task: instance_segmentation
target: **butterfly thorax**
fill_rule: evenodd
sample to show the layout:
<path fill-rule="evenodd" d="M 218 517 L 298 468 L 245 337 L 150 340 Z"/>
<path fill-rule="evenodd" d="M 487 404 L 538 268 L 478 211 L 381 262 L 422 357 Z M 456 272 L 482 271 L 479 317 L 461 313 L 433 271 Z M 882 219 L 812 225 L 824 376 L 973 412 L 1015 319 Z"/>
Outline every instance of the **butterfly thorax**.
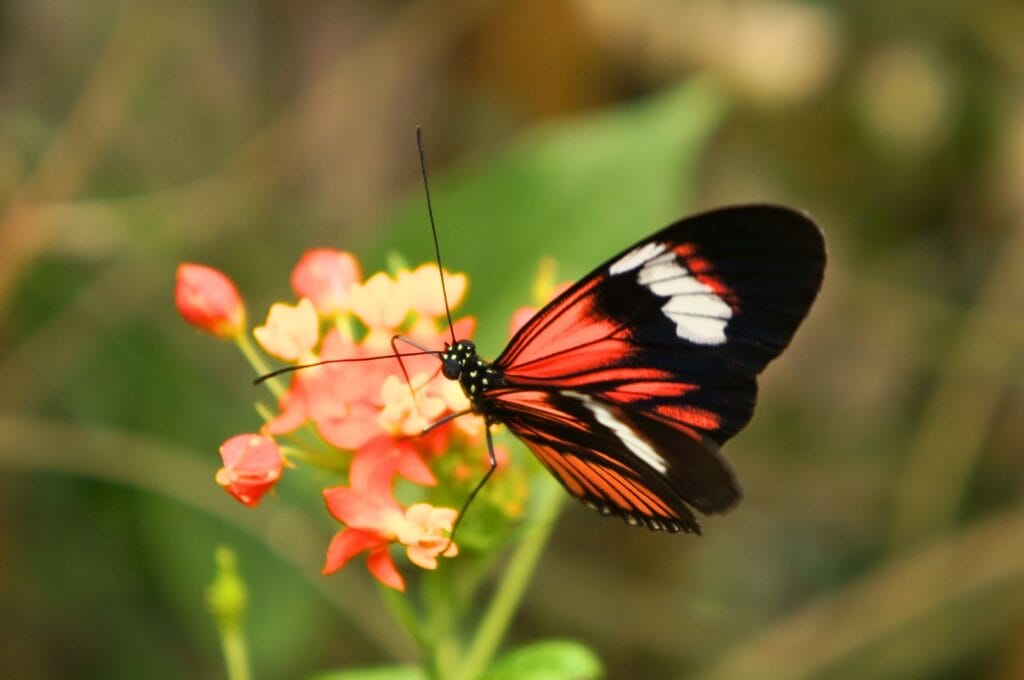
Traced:
<path fill-rule="evenodd" d="M 474 411 L 481 412 L 479 398 L 489 390 L 505 385 L 501 370 L 478 357 L 473 341 L 463 340 L 447 346 L 441 354 L 443 376 L 451 380 L 458 380 Z"/>

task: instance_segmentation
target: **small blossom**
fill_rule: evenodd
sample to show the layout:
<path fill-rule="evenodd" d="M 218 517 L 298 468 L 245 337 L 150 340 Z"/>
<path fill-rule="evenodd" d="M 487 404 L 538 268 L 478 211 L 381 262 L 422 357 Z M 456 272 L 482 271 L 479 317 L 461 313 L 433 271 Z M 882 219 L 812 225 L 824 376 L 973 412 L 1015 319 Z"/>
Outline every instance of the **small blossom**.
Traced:
<path fill-rule="evenodd" d="M 458 551 L 457 546 L 449 541 L 447 536 L 452 530 L 458 514 L 454 508 L 435 507 L 425 503 L 418 503 L 411 506 L 406 510 L 404 523 L 396 529 L 399 542 L 407 547 L 407 554 L 411 562 L 424 569 L 437 569 L 437 556 L 454 557 Z"/>
<path fill-rule="evenodd" d="M 280 478 L 282 469 L 282 457 L 280 451 L 274 441 L 268 437 L 256 434 L 239 434 L 225 441 L 220 448 L 223 465 L 216 473 L 215 480 L 229 493 L 245 505 L 251 507 L 255 506 Z"/>
<path fill-rule="evenodd" d="M 399 543 L 405 547 L 410 561 L 424 569 L 436 569 L 438 556 L 455 556 L 458 551 L 457 546 L 449 541 L 445 533 L 452 530 L 457 512 L 450 508 L 436 508 L 428 504 L 416 504 L 404 510 L 393 497 L 391 482 L 400 458 L 385 440 L 382 445 L 375 445 L 374 450 L 361 451 L 353 462 L 350 474 L 351 486 L 342 486 L 325 489 L 323 493 L 328 512 L 347 527 L 335 535 L 329 546 L 323 572 L 327 575 L 338 570 L 360 553 L 368 552 L 368 569 L 382 584 L 404 592 L 405 584 L 388 551 L 389 544 Z"/>
<path fill-rule="evenodd" d="M 293 271 L 291 279 L 292 287 L 298 296 L 310 299 L 321 317 L 328 317 L 348 311 L 350 290 L 352 286 L 358 282 L 360 277 L 360 267 L 355 258 L 345 251 L 321 248 L 307 251 L 302 257 Z"/>
<path fill-rule="evenodd" d="M 389 375 L 382 386 L 381 399 L 384 405 L 379 416 L 379 421 L 383 429 L 394 435 L 417 435 L 428 425 L 439 418 L 445 411 L 446 405 L 444 400 L 428 393 L 424 388 L 414 397 L 413 391 L 403 380 L 394 375 Z M 428 374 L 420 373 L 411 377 L 411 384 L 415 386 L 426 385 L 429 378 Z"/>
<path fill-rule="evenodd" d="M 260 345 L 269 353 L 286 361 L 306 362 L 316 360 L 312 351 L 319 339 L 319 323 L 313 303 L 308 298 L 302 298 L 296 306 L 276 302 L 271 306 L 265 324 L 254 329 L 253 333 Z"/>
<path fill-rule="evenodd" d="M 446 316 L 445 298 L 442 292 L 437 266 L 431 263 L 421 265 L 412 271 L 404 270 L 398 273 L 397 285 L 408 301 L 413 311 L 430 318 L 441 318 Z M 445 270 L 444 275 L 448 306 L 452 309 L 456 308 L 464 296 L 467 286 L 467 278 L 465 274 L 453 274 Z"/>
<path fill-rule="evenodd" d="M 217 270 L 206 266 L 189 263 L 183 263 L 178 266 L 176 277 L 175 300 L 178 311 L 187 322 L 196 327 L 223 338 L 235 338 L 243 332 L 245 324 L 245 309 L 240 296 L 233 282 L 225 275 Z"/>
<path fill-rule="evenodd" d="M 394 279 L 384 272 L 378 272 L 363 283 L 352 286 L 350 293 L 350 305 L 352 310 L 372 332 L 377 331 L 381 339 L 390 340 L 392 332 L 402 324 L 411 309 L 411 302 L 406 289 L 400 287 Z M 384 345 L 378 339 L 375 345 Z"/>

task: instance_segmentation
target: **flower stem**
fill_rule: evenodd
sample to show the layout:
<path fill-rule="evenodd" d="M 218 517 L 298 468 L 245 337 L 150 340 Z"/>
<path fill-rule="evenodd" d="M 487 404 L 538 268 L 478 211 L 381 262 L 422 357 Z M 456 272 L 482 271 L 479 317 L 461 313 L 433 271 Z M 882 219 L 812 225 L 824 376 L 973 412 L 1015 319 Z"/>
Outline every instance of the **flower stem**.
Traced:
<path fill-rule="evenodd" d="M 262 355 L 257 351 L 247 333 L 238 333 L 235 339 L 237 345 L 242 353 L 258 375 L 263 375 L 270 372 L 271 370 L 264 360 Z M 285 389 L 277 378 L 270 378 L 264 382 L 275 398 L 280 398 Z"/>
<path fill-rule="evenodd" d="M 348 471 L 350 464 L 350 460 L 342 459 L 340 455 L 336 454 L 324 454 L 293 446 L 282 445 L 278 447 L 290 462 L 296 460 L 318 467 L 322 469 L 329 470 L 340 474 Z"/>
<path fill-rule="evenodd" d="M 455 606 L 452 579 L 455 572 L 451 569 L 435 570 L 421 581 L 424 586 L 424 597 L 427 604 L 428 616 L 425 622 L 429 636 L 426 640 L 427 670 L 430 677 L 436 680 L 446 680 L 453 676 L 452 669 L 456 668 L 459 661 L 463 656 L 461 641 L 458 637 L 455 624 L 458 607 Z"/>
<path fill-rule="evenodd" d="M 226 666 L 226 675 L 229 680 L 249 680 L 251 676 L 249 666 L 246 639 L 239 628 L 234 628 L 221 631 L 221 644 Z"/>
<path fill-rule="evenodd" d="M 546 476 L 538 476 L 535 489 L 539 499 L 532 524 L 517 547 L 512 557 L 488 609 L 483 617 L 461 665 L 454 676 L 460 680 L 473 680 L 481 676 L 490 663 L 500 644 L 530 580 L 555 523 L 563 498 L 557 485 Z"/>
<path fill-rule="evenodd" d="M 247 605 L 246 587 L 237 570 L 235 554 L 227 547 L 219 547 L 214 554 L 217 567 L 217 575 L 207 594 L 207 601 L 216 621 L 226 668 L 226 675 L 229 680 L 249 680 L 251 676 L 248 659 L 247 645 L 242 623 Z"/>
<path fill-rule="evenodd" d="M 393 618 L 401 624 L 422 649 L 426 649 L 426 644 L 422 623 L 410 603 L 407 595 L 385 586 L 378 584 L 378 591 L 391 612 Z"/>

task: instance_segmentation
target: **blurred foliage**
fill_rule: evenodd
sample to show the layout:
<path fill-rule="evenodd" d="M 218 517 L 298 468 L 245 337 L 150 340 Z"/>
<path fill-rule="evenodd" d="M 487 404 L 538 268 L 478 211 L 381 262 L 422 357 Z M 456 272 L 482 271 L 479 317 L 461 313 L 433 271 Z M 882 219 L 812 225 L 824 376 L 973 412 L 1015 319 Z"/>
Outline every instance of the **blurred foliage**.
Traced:
<path fill-rule="evenodd" d="M 254 422 L 245 363 L 180 323 L 170 302 L 174 267 L 182 259 L 211 263 L 236 278 L 255 317 L 287 291 L 288 273 L 304 249 L 325 245 L 349 248 L 381 267 L 392 250 L 417 263 L 431 253 L 411 131 L 424 124 L 445 263 L 470 275 L 469 310 L 481 316 L 481 346 L 494 355 L 543 255 L 553 256 L 568 279 L 682 212 L 723 203 L 765 200 L 807 208 L 828 233 L 831 259 L 822 296 L 791 348 L 763 377 L 761 405 L 751 426 L 726 447 L 748 496 L 699 539 L 639 532 L 569 504 L 514 629 L 515 643 L 570 637 L 597 651 L 610 677 L 968 677 L 1002 679 L 1024 677 L 1024 461 L 1024 394 L 1020 361 L 1024 351 L 1024 12 L 1015 0 L 944 2 L 581 0 L 252 3 L 36 2 L 0 2 L 0 406 L 0 675 L 7 677 L 223 677 L 216 630 L 203 602 L 217 544 L 232 544 L 249 593 L 248 635 L 257 677 L 301 677 L 343 666 L 412 661 L 412 647 L 384 617 L 368 579 L 355 569 L 325 580 L 318 571 L 332 526 L 322 511 L 299 500 L 322 480 L 294 477 L 254 512 L 238 507 L 212 483 L 218 443 Z"/>

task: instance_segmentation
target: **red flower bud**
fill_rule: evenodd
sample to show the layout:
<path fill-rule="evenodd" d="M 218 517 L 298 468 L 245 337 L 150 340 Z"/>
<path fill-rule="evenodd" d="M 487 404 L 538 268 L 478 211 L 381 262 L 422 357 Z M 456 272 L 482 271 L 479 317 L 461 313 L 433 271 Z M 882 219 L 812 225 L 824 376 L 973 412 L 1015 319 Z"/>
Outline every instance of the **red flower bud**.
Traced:
<path fill-rule="evenodd" d="M 229 493 L 245 505 L 251 507 L 257 505 L 265 493 L 273 487 L 280 477 L 282 469 L 282 459 L 280 451 L 275 442 L 268 437 L 256 434 L 239 434 L 221 444 L 220 451 L 224 466 L 217 471 L 215 479 Z"/>
<path fill-rule="evenodd" d="M 291 278 L 292 287 L 298 296 L 311 299 L 321 318 L 348 311 L 349 288 L 360 280 L 360 266 L 352 255 L 344 251 L 322 248 L 307 251 L 296 265 Z"/>
<path fill-rule="evenodd" d="M 243 333 L 245 324 L 245 308 L 235 285 L 227 276 L 215 269 L 201 265 L 187 263 L 183 263 L 178 267 L 176 279 L 175 302 L 180 314 L 190 324 L 223 338 L 233 338 Z"/>

